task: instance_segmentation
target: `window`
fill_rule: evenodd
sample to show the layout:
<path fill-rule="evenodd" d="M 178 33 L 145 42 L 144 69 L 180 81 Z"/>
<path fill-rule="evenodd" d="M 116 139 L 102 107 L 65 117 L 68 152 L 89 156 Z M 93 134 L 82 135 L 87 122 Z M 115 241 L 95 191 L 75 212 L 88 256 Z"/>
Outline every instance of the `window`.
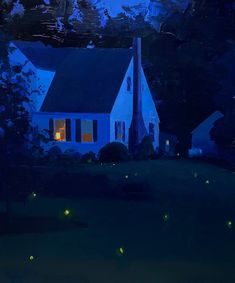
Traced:
<path fill-rule="evenodd" d="M 54 139 L 57 141 L 66 141 L 66 124 L 65 119 L 57 119 L 59 120 L 54 120 Z"/>
<path fill-rule="evenodd" d="M 154 127 L 154 123 L 149 123 L 149 135 L 151 139 L 152 143 L 155 139 L 155 134 Z"/>
<path fill-rule="evenodd" d="M 69 119 L 50 119 L 49 122 L 49 126 L 50 138 L 51 140 L 62 141 L 71 141 L 71 120 Z"/>
<path fill-rule="evenodd" d="M 81 134 L 82 142 L 86 143 L 87 142 L 93 142 L 93 121 L 91 120 L 82 120 L 81 123 L 81 130 L 82 136 Z"/>
<path fill-rule="evenodd" d="M 115 140 L 124 141 L 125 141 L 125 122 L 120 121 L 116 121 L 115 124 Z"/>
<path fill-rule="evenodd" d="M 76 132 L 75 134 L 76 138 L 76 142 L 89 143 L 96 142 L 97 140 L 97 120 L 86 120 L 76 119 L 75 124 Z"/>
<path fill-rule="evenodd" d="M 127 91 L 131 91 L 131 78 L 129 75 L 127 78 Z"/>

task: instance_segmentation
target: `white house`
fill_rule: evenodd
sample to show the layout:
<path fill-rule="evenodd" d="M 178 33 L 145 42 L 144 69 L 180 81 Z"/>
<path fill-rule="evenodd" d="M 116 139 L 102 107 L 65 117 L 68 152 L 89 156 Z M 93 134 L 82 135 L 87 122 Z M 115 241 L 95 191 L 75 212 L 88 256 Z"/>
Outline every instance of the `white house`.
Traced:
<path fill-rule="evenodd" d="M 95 48 L 91 49 L 75 48 L 53 48 L 49 46 L 45 47 L 42 43 L 24 42 L 13 42 L 16 48 L 11 57 L 12 62 L 26 62 L 24 69 L 32 69 L 36 75 L 31 84 L 32 89 L 40 90 L 40 94 L 35 94 L 32 98 L 33 102 L 31 112 L 33 125 L 37 127 L 39 131 L 44 130 L 49 130 L 51 142 L 44 147 L 47 148 L 53 145 L 58 145 L 62 150 L 73 149 L 81 153 L 92 151 L 96 153 L 107 143 L 117 141 L 126 145 L 130 150 L 136 146 L 145 135 L 150 135 L 155 148 L 159 148 L 159 118 L 141 63 L 141 40 L 136 38 L 132 49 L 105 49 Z"/>
<path fill-rule="evenodd" d="M 216 154 L 217 150 L 215 143 L 211 140 L 210 133 L 210 132 L 213 127 L 215 122 L 219 119 L 223 117 L 222 113 L 218 111 L 217 111 L 212 114 L 191 132 L 192 138 L 192 147 L 189 151 L 189 155 L 190 157 L 203 156 L 211 156 Z"/>

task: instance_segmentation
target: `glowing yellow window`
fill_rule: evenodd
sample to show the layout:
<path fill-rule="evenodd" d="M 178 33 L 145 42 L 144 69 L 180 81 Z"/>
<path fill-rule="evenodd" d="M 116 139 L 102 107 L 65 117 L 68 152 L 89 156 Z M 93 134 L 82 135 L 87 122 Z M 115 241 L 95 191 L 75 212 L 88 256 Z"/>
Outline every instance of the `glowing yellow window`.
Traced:
<path fill-rule="evenodd" d="M 57 141 L 66 141 L 66 123 L 65 119 L 57 119 L 55 120 L 54 121 L 54 139 Z"/>
<path fill-rule="evenodd" d="M 86 143 L 87 142 L 93 142 L 93 121 L 91 120 L 82 120 L 81 123 L 82 142 Z"/>

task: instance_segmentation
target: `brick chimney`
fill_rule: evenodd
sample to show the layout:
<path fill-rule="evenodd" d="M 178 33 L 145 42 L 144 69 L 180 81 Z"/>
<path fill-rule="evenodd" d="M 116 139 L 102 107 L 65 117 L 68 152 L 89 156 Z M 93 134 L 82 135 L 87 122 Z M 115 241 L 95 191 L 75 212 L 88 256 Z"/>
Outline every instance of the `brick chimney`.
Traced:
<path fill-rule="evenodd" d="M 129 131 L 129 149 L 131 154 L 136 155 L 138 152 L 138 146 L 142 140 L 147 134 L 147 131 L 145 127 L 143 118 L 142 113 L 142 86 L 141 79 L 142 75 L 141 72 L 142 68 L 141 57 L 141 38 L 134 38 L 133 43 L 133 112 L 131 125 Z"/>

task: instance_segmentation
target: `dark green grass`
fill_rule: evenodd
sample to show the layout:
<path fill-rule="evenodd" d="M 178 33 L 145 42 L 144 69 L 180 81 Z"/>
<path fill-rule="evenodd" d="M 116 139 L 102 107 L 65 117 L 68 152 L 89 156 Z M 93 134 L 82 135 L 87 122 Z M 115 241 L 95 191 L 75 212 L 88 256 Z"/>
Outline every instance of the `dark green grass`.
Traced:
<path fill-rule="evenodd" d="M 142 200 L 114 198 L 80 198 L 79 196 L 70 198 L 44 198 L 38 193 L 37 198 L 27 200 L 25 204 L 15 203 L 13 209 L 15 213 L 32 217 L 41 217 L 58 218 L 65 208 L 69 208 L 71 212 L 71 217 L 76 216 L 80 221 L 88 224 L 87 229 L 74 228 L 56 232 L 50 231 L 40 233 L 5 236 L 0 236 L 0 282 L 6 283 L 11 282 L 9 272 L 23 277 L 23 283 L 53 282 L 58 283 L 66 282 L 71 283 L 79 282 L 86 283 L 117 283 L 121 282 L 140 283 L 229 283 L 235 281 L 235 174 L 229 170 L 205 163 L 185 160 L 158 160 L 146 162 L 133 162 L 118 164 L 88 164 L 70 168 L 43 167 L 37 168 L 37 172 L 47 181 L 56 174 L 67 171 L 67 178 L 77 174 L 85 176 L 93 176 L 101 175 L 107 178 L 112 190 L 126 184 L 139 183 L 143 182 L 149 185 L 152 198 Z M 89 184 L 76 182 L 75 188 L 80 190 L 81 186 Z M 31 263 L 28 258 L 32 254 L 36 258 Z M 123 254 L 117 251 L 121 247 L 125 250 Z M 63 190 L 70 190 L 69 184 Z"/>

